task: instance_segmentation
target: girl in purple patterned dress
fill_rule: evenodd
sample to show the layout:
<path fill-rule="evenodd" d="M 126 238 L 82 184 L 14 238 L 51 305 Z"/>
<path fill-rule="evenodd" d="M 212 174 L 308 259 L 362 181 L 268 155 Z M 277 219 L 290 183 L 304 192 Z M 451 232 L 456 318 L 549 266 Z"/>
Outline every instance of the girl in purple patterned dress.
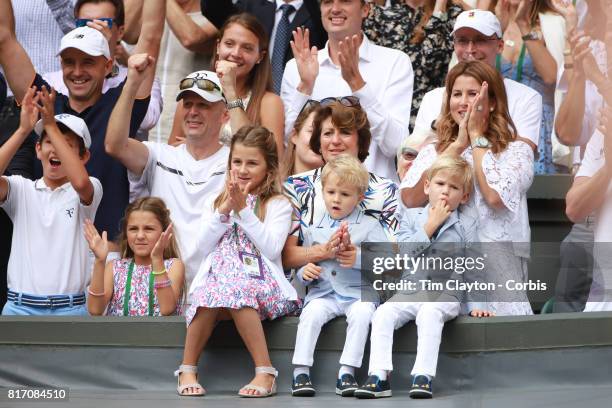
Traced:
<path fill-rule="evenodd" d="M 123 316 L 154 316 L 180 314 L 181 300 L 184 284 L 184 266 L 180 259 L 177 245 L 173 235 L 169 211 L 161 199 L 154 197 L 146 197 L 135 201 L 127 207 L 119 239 L 121 258 L 105 264 L 109 249 L 106 232 L 100 236 L 90 219 L 85 222 L 85 236 L 95 256 L 95 260 L 87 303 L 90 315 L 100 315 L 107 311 L 106 315 Z"/>
<path fill-rule="evenodd" d="M 190 294 L 191 306 L 186 314 L 188 326 L 183 361 L 175 375 L 180 376 L 177 391 L 180 395 L 204 395 L 205 391 L 197 381 L 197 365 L 201 352 L 218 320 L 232 319 L 250 352 L 255 364 L 256 374 L 252 381 L 238 392 L 242 397 L 265 397 L 276 393 L 275 379 L 277 372 L 271 365 L 261 321 L 295 313 L 301 307 L 297 294 L 285 277 L 281 262 L 281 252 L 290 228 L 292 208 L 288 200 L 282 196 L 278 168 L 278 157 L 274 138 L 271 132 L 262 127 L 245 126 L 238 131 L 232 139 L 225 190 L 205 208 L 198 245 L 206 257 L 191 286 Z"/>

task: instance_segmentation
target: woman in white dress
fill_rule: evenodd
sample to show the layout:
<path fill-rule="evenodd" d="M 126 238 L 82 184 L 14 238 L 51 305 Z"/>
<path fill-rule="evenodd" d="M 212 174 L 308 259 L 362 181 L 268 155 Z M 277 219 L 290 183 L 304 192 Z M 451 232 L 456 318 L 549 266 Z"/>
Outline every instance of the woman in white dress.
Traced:
<path fill-rule="evenodd" d="M 508 112 L 507 98 L 502 78 L 495 69 L 480 61 L 458 63 L 449 73 L 446 82 L 446 94 L 442 113 L 438 121 L 437 140 L 422 149 L 400 185 L 403 203 L 409 208 L 423 205 L 426 199 L 423 187 L 426 171 L 439 154 L 463 156 L 474 168 L 475 190 L 467 205 L 477 212 L 479 221 L 479 241 L 485 243 L 482 247 L 486 254 L 487 264 L 485 280 L 503 285 L 487 298 L 487 310 L 497 315 L 520 315 L 533 314 L 525 290 L 504 290 L 508 281 L 527 282 L 527 263 L 529 256 L 530 231 L 527 206 L 526 194 L 533 180 L 533 152 L 527 144 L 517 139 L 516 130 Z"/>

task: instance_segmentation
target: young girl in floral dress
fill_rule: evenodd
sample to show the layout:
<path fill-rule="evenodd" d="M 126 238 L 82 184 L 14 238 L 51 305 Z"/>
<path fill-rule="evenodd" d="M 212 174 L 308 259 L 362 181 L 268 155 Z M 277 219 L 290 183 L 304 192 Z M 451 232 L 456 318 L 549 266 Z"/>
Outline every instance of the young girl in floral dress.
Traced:
<path fill-rule="evenodd" d="M 253 359 L 255 366 L 255 378 L 238 392 L 241 397 L 266 397 L 276 393 L 275 379 L 278 373 L 271 365 L 261 321 L 294 313 L 300 306 L 296 291 L 285 278 L 281 262 L 281 252 L 290 229 L 292 208 L 289 202 L 281 193 L 278 157 L 273 133 L 262 127 L 244 126 L 233 136 L 229 158 L 226 189 L 205 207 L 198 247 L 207 255 L 190 288 L 191 306 L 186 314 L 187 330 L 183 361 L 175 375 L 179 376 L 178 394 L 188 396 L 204 396 L 205 390 L 197 381 L 197 362 L 217 320 L 232 319 Z"/>
<path fill-rule="evenodd" d="M 184 264 L 180 261 L 178 249 L 172 230 L 169 210 L 161 199 L 154 197 L 147 197 L 135 201 L 127 207 L 119 240 L 121 251 L 121 258 L 107 263 L 108 245 L 106 232 L 99 234 L 90 219 L 85 222 L 84 232 L 90 248 L 95 255 L 95 259 L 87 303 L 90 315 L 102 315 L 106 309 L 106 315 L 121 316 L 154 316 L 180 314 L 181 301 L 184 284 Z"/>

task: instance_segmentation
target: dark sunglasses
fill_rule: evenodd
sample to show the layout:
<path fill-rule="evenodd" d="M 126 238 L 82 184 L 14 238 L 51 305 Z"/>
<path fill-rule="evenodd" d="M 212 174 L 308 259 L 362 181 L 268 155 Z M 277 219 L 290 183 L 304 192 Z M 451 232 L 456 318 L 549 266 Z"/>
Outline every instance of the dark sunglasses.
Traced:
<path fill-rule="evenodd" d="M 413 148 L 408 147 L 404 147 L 401 151 L 401 154 L 404 160 L 414 160 L 418 155 L 418 151 Z"/>
<path fill-rule="evenodd" d="M 222 93 L 221 88 L 214 82 L 210 80 L 201 78 L 185 78 L 180 82 L 179 87 L 180 90 L 183 90 L 191 88 L 195 85 L 199 89 L 210 92 L 217 91 Z"/>
<path fill-rule="evenodd" d="M 324 98 L 320 101 L 309 99 L 305 104 L 301 110 L 300 114 L 307 109 L 309 109 L 315 106 L 320 106 L 325 107 L 330 105 L 334 102 L 340 102 L 343 106 L 350 107 L 359 107 L 360 105 L 359 98 L 354 96 L 345 96 L 341 97 L 328 97 Z"/>
<path fill-rule="evenodd" d="M 94 19 L 75 19 L 75 24 L 77 28 L 87 26 L 88 21 L 89 22 L 93 22 L 94 20 Z M 95 20 L 96 20 L 105 21 L 110 29 L 111 27 L 112 29 L 114 19 L 112 18 L 96 18 Z"/>

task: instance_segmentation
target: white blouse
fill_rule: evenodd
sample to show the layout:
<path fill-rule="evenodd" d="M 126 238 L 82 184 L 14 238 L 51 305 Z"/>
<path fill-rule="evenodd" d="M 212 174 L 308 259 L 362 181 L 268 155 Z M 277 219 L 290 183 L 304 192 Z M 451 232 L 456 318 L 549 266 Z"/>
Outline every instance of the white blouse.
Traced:
<path fill-rule="evenodd" d="M 505 207 L 501 209 L 495 209 L 487 204 L 475 178 L 474 179 L 475 190 L 466 206 L 473 209 L 477 212 L 479 221 L 479 242 L 493 242 L 510 241 L 514 243 L 530 243 L 530 228 L 529 224 L 526 193 L 533 181 L 533 174 L 534 158 L 532 149 L 525 143 L 520 141 L 515 141 L 510 143 L 503 152 L 496 154 L 489 150 L 485 154 L 482 163 L 483 169 L 488 185 L 498 193 Z M 414 187 L 419 181 L 424 173 L 432 164 L 438 156 L 434 144 L 430 144 L 422 149 L 404 178 L 401 185 L 401 189 Z M 515 245 L 516 255 L 529 258 L 529 245 Z M 473 166 L 472 148 L 468 147 L 461 155 Z"/>

